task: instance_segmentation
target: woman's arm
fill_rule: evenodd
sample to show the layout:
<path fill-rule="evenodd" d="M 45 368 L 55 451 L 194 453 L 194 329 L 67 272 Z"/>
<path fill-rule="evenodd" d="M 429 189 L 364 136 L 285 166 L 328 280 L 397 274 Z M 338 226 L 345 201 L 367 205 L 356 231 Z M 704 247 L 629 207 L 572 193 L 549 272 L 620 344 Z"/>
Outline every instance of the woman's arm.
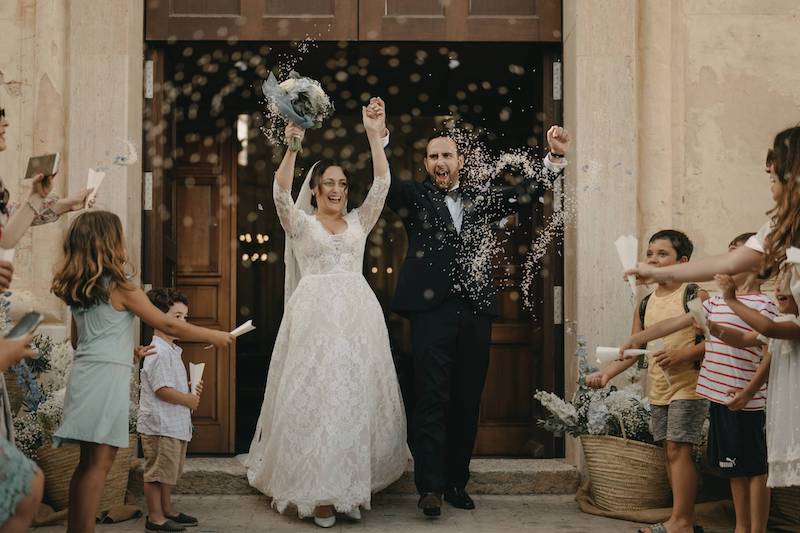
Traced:
<path fill-rule="evenodd" d="M 207 342 L 219 347 L 224 347 L 230 345 L 234 339 L 229 333 L 196 326 L 167 315 L 152 304 L 142 289 L 136 287 L 131 289 L 121 288 L 113 289 L 111 297 L 112 303 L 120 305 L 137 316 L 153 328 L 164 332 L 170 336 L 183 340 L 190 341 Z"/>
<path fill-rule="evenodd" d="M 712 280 L 715 275 L 720 273 L 732 275 L 736 273 L 757 271 L 761 263 L 762 254 L 746 246 L 741 246 L 731 252 L 664 267 L 655 268 L 645 263 L 641 263 L 636 267 L 625 272 L 625 277 L 634 274 L 641 283 L 648 284 L 659 282 L 699 282 Z"/>
<path fill-rule="evenodd" d="M 285 191 L 291 192 L 292 183 L 294 175 L 297 156 L 298 152 L 287 149 L 275 175 L 275 180 L 280 187 Z M 302 142 L 305 132 L 305 130 L 290 122 L 285 129 L 285 137 L 288 145 L 288 140 L 294 137 L 299 138 Z"/>
<path fill-rule="evenodd" d="M 362 205 L 356 209 L 360 222 L 365 231 L 370 231 L 381 215 L 391 185 L 391 181 L 389 166 L 384 149 L 385 115 L 385 109 L 383 101 L 379 98 L 372 98 L 368 108 L 362 108 L 362 119 L 369 142 L 373 166 L 374 180 Z"/>

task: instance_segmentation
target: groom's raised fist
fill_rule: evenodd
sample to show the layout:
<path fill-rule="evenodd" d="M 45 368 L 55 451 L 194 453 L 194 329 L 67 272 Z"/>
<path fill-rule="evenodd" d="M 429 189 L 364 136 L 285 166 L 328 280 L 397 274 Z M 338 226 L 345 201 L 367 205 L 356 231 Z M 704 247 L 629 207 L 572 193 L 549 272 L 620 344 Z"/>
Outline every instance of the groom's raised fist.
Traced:
<path fill-rule="evenodd" d="M 569 150 L 571 142 L 571 138 L 566 129 L 560 126 L 554 125 L 547 132 L 547 140 L 550 152 L 556 154 L 565 155 Z"/>

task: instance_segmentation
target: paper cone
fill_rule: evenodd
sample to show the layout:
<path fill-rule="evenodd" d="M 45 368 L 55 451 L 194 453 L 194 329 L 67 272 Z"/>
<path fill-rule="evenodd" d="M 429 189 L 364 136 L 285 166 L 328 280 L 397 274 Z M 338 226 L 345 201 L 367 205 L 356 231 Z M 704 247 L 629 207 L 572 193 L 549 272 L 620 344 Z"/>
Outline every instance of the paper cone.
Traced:
<path fill-rule="evenodd" d="M 252 324 L 252 319 L 244 323 L 239 326 L 230 332 L 234 337 L 238 337 L 256 329 Z"/>
<path fill-rule="evenodd" d="M 6 249 L 4 248 L 0 248 L 0 260 L 9 262 L 13 262 L 15 254 L 15 248 Z"/>
<path fill-rule="evenodd" d="M 202 376 L 204 371 L 205 363 L 189 363 L 189 373 L 191 388 L 191 393 L 194 394 L 196 393 L 197 384 L 199 384 L 202 379 Z"/>
<path fill-rule="evenodd" d="M 101 171 L 96 171 L 90 168 L 87 180 L 87 189 L 93 189 L 91 193 L 86 197 L 85 207 L 88 207 L 89 203 L 97 196 L 98 190 L 105 177 L 105 172 Z"/>
<path fill-rule="evenodd" d="M 701 326 L 707 339 L 711 337 L 703 306 L 703 301 L 699 298 L 695 298 L 688 302 L 687 301 L 687 306 L 691 315 L 694 318 L 695 322 Z"/>
<path fill-rule="evenodd" d="M 619 348 L 615 347 L 597 347 L 595 354 L 597 363 L 603 365 L 619 359 Z M 623 352 L 623 357 L 626 358 L 638 357 L 647 353 L 647 350 L 639 349 L 628 349 Z"/>
<path fill-rule="evenodd" d="M 615 245 L 618 255 L 623 267 L 623 270 L 628 270 L 635 267 L 637 263 L 638 243 L 636 237 L 629 235 L 625 235 L 617 238 Z M 628 281 L 633 293 L 636 294 L 636 280 L 635 276 L 628 276 Z"/>

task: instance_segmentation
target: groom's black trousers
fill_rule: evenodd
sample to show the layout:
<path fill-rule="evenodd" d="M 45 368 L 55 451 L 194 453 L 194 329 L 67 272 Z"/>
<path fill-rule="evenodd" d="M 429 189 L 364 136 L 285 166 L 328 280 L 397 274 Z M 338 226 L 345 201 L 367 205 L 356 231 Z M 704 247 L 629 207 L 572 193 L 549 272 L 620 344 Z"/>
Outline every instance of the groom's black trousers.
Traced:
<path fill-rule="evenodd" d="M 419 492 L 440 492 L 449 487 L 464 488 L 469 478 L 469 466 L 477 431 L 480 401 L 488 367 L 491 320 L 489 316 L 476 314 L 470 304 L 460 297 L 454 296 L 432 310 L 415 313 L 411 318 L 411 328 L 415 384 L 415 407 L 412 419 L 412 449 L 415 465 L 415 482 Z"/>

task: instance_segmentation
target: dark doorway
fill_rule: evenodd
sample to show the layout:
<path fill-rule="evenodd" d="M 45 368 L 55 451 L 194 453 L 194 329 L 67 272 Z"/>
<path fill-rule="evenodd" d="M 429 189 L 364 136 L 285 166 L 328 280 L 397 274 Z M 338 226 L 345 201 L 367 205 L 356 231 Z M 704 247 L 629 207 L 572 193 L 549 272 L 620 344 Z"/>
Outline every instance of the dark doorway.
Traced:
<path fill-rule="evenodd" d="M 248 448 L 261 407 L 269 360 L 283 309 L 283 233 L 277 221 L 271 191 L 273 174 L 283 150 L 269 145 L 260 130 L 263 123 L 258 85 L 268 72 L 290 57 L 300 57 L 294 68 L 302 74 L 319 79 L 336 104 L 336 113 L 320 130 L 308 132 L 299 164 L 298 177 L 321 156 L 337 159 L 352 172 L 351 205 L 359 205 L 371 182 L 367 144 L 360 126 L 360 106 L 371 96 L 381 95 L 387 102 L 388 122 L 392 137 L 389 149 L 393 173 L 407 179 L 423 179 L 422 160 L 427 137 L 445 118 L 459 119 L 461 127 L 473 129 L 494 150 L 542 144 L 545 128 L 560 120 L 551 89 L 550 69 L 560 53 L 560 43 L 368 43 L 342 42 L 312 45 L 303 53 L 289 43 L 173 44 L 163 47 L 170 151 L 165 158 L 166 175 L 177 159 L 218 158 L 233 182 L 232 211 L 236 219 L 230 251 L 236 258 L 235 275 L 231 275 L 236 324 L 252 318 L 258 330 L 238 340 L 234 376 L 230 376 L 231 401 L 235 401 L 235 448 L 238 453 Z M 551 207 L 536 201 L 503 229 L 505 255 L 497 260 L 495 278 L 500 289 L 502 315 L 493 328 L 492 360 L 483 403 L 477 453 L 486 455 L 553 456 L 561 453 L 553 437 L 535 427 L 537 412 L 531 395 L 535 389 L 557 390 L 562 387 L 561 328 L 553 324 L 552 286 L 561 282 L 560 248 L 553 247 L 535 284 L 535 303 L 532 310 L 523 309 L 520 287 L 522 258 L 534 232 L 541 226 Z M 408 406 L 414 403 L 407 386 L 408 325 L 387 310 L 405 251 L 405 236 L 397 216 L 387 209 L 369 239 L 363 271 L 385 310 L 396 363 Z M 203 147 L 230 147 L 216 151 Z"/>

